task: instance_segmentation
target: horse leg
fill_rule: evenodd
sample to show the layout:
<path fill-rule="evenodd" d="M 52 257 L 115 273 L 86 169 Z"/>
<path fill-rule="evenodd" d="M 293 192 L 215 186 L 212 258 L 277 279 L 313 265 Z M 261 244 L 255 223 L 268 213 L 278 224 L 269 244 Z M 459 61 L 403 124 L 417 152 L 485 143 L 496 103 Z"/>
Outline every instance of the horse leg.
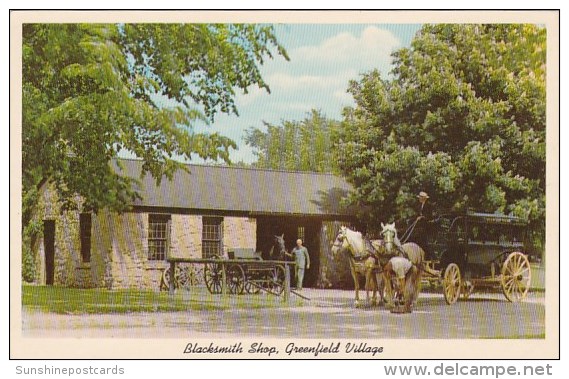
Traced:
<path fill-rule="evenodd" d="M 371 278 L 371 282 L 373 287 L 372 290 L 372 306 L 376 306 L 378 303 L 377 299 L 378 285 L 377 274 L 374 269 L 372 269 L 370 274 Z"/>
<path fill-rule="evenodd" d="M 388 308 L 392 308 L 394 306 L 393 299 L 393 290 L 391 278 L 391 273 L 388 271 L 384 270 L 382 277 L 383 284 L 385 289 L 385 295 L 387 298 L 385 299 L 386 305 Z"/>
<path fill-rule="evenodd" d="M 412 305 L 413 307 L 416 303 L 418 299 L 422 286 L 421 281 L 422 283 L 422 270 L 420 269 L 418 269 L 416 280 L 416 288 L 414 292 L 412 293 L 414 294 L 413 299 Z"/>
<path fill-rule="evenodd" d="M 369 291 L 370 293 L 370 285 L 371 285 L 367 276 L 368 276 L 366 272 L 365 293 L 366 291 L 366 304 L 369 304 L 370 300 Z"/>
<path fill-rule="evenodd" d="M 383 304 L 387 303 L 386 302 L 385 293 L 385 282 L 383 273 L 377 273 L 376 275 L 377 289 L 378 293 L 379 291 L 380 302 Z"/>
<path fill-rule="evenodd" d="M 418 296 L 421 274 L 420 270 L 417 267 L 413 266 L 410 271 L 406 277 L 404 288 L 404 308 L 405 312 L 411 313 L 414 304 Z"/>
<path fill-rule="evenodd" d="M 355 263 L 351 259 L 350 264 L 351 272 L 353 277 L 355 288 L 355 306 L 358 307 L 360 306 L 359 297 L 359 284 Z"/>

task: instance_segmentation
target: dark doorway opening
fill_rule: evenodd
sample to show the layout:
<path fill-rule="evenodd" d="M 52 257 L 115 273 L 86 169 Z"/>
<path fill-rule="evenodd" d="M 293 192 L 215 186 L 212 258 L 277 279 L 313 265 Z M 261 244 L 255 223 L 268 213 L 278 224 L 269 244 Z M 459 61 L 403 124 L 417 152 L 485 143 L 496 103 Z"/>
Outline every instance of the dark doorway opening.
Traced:
<path fill-rule="evenodd" d="M 304 217 L 270 216 L 259 216 L 257 220 L 256 250 L 262 253 L 263 259 L 271 259 L 269 254 L 274 242 L 274 236 L 284 234 L 284 237 L 287 251 L 290 252 L 296 245 L 296 239 L 303 239 L 303 244 L 308 250 L 310 258 L 310 269 L 306 270 L 303 283 L 304 287 L 312 287 L 316 285 L 319 271 L 320 245 L 320 230 L 322 225 L 322 221 Z M 291 283 L 295 283 L 294 273 L 292 273 Z"/>
<path fill-rule="evenodd" d="M 54 285 L 54 267 L 55 245 L 55 220 L 44 220 L 44 243 L 46 279 L 46 285 Z"/>

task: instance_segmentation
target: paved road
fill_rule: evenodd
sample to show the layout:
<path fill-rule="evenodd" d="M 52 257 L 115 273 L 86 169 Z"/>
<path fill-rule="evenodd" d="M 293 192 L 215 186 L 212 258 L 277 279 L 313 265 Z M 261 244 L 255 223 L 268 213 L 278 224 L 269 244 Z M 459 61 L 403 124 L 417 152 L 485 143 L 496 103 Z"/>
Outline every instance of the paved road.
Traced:
<path fill-rule="evenodd" d="M 23 336 L 36 337 L 61 337 L 180 338 L 252 337 L 256 336 L 273 337 L 338 338 L 424 338 L 428 339 L 529 338 L 542 338 L 545 334 L 545 301 L 543 293 L 531 293 L 523 303 L 510 303 L 500 294 L 474 294 L 471 299 L 458 302 L 451 306 L 446 305 L 442 295 L 422 293 L 413 314 L 392 314 L 383 307 L 353 308 L 353 291 L 319 290 L 305 289 L 303 294 L 312 300 L 303 302 L 303 306 L 262 309 L 236 309 L 220 311 L 203 311 L 106 315 L 60 315 L 26 311 L 22 314 Z"/>

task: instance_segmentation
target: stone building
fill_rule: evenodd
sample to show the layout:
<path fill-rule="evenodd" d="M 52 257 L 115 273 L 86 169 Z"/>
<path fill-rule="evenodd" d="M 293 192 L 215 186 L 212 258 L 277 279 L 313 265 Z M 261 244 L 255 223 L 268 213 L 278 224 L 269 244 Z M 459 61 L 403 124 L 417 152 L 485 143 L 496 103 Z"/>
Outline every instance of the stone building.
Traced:
<path fill-rule="evenodd" d="M 332 257 L 330 246 L 341 223 L 353 223 L 354 217 L 339 205 L 342 198 L 351 188 L 342 178 L 328 174 L 214 166 L 188 165 L 186 170 L 178 170 L 170 181 L 164 177 L 159 187 L 149 174 L 140 179 L 142 161 L 121 159 L 121 174 L 139 179 L 138 191 L 143 199 L 134 202 L 130 211 L 121 214 L 105 210 L 94 213 L 75 211 L 61 212 L 54 190 L 47 183 L 41 190 L 41 198 L 36 217 L 43 222 L 43 232 L 32 247 L 36 258 L 36 283 L 41 284 L 86 288 L 136 288 L 159 289 L 163 270 L 168 267 L 167 257 L 205 258 L 226 254 L 230 248 L 250 248 L 262 253 L 266 257 L 273 241 L 273 235 L 284 235 L 288 250 L 292 248 L 297 238 L 303 239 L 311 257 L 311 267 L 304 276 L 306 286 L 329 287 L 351 286 L 351 280 L 346 257 Z"/>

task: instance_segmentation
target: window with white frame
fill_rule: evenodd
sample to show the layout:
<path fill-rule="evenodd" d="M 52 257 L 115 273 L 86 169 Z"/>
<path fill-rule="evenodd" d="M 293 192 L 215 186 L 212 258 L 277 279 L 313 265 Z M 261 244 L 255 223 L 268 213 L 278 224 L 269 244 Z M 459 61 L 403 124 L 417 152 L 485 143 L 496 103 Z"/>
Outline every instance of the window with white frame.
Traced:
<path fill-rule="evenodd" d="M 169 246 L 169 229 L 170 215 L 164 214 L 149 214 L 148 246 L 148 260 L 155 261 L 165 260 L 167 255 L 167 250 Z"/>
<path fill-rule="evenodd" d="M 210 258 L 216 256 L 222 256 L 223 252 L 223 217 L 208 217 L 204 216 L 202 219 L 202 258 Z"/>

